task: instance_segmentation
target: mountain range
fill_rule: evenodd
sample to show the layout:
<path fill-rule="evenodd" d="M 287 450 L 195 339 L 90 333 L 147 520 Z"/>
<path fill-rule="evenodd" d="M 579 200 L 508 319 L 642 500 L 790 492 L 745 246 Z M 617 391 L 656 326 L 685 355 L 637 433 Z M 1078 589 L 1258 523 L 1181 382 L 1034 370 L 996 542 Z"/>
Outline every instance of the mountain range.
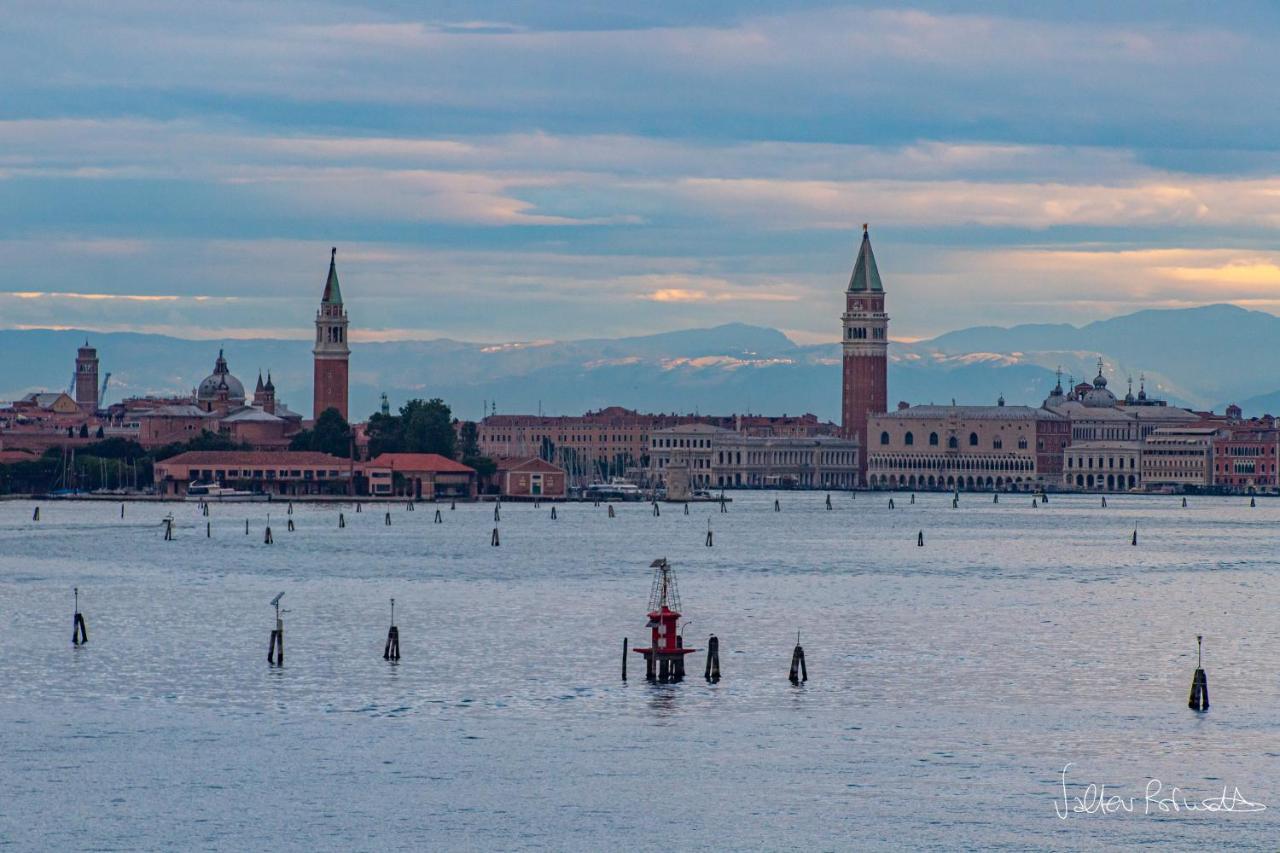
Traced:
<path fill-rule="evenodd" d="M 357 420 L 376 410 L 384 391 L 394 407 L 412 397 L 443 397 L 461 418 L 478 418 L 490 402 L 500 411 L 574 414 L 612 404 L 646 411 L 796 413 L 811 412 L 833 421 L 840 416 L 840 344 L 798 345 L 776 329 L 733 323 L 715 327 L 616 339 L 480 344 L 445 339 L 354 344 L 351 368 L 351 413 Z M 966 328 L 923 341 L 890 345 L 889 401 L 993 403 L 1001 395 L 1011 404 L 1040 402 L 1054 385 L 1057 368 L 1077 381 L 1093 378 L 1100 356 L 1112 390 L 1123 397 L 1131 375 L 1135 393 L 1143 375 L 1148 393 L 1197 408 L 1218 408 L 1235 401 L 1250 414 L 1280 411 L 1280 355 L 1269 346 L 1280 339 L 1280 317 L 1222 304 L 1186 309 L 1148 310 L 1083 325 L 1053 324 Z M 67 388 L 77 347 L 87 338 L 99 351 L 102 373 L 111 372 L 107 402 L 127 396 L 189 392 L 212 368 L 220 346 L 214 342 L 146 334 L 59 330 L 0 330 L 0 399 L 13 399 L 33 390 Z M 251 390 L 259 369 L 272 372 L 278 397 L 300 412 L 310 415 L 311 366 L 310 341 L 250 339 L 226 342 L 230 370 Z"/>

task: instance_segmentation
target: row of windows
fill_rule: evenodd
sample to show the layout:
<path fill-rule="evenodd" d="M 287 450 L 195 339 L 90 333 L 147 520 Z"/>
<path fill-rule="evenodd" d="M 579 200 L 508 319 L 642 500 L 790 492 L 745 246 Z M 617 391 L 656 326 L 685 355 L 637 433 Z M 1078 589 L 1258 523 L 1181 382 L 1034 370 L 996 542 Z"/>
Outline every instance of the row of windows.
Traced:
<path fill-rule="evenodd" d="M 979 439 L 975 432 L 970 432 L 968 439 L 968 447 L 978 447 Z M 904 435 L 904 444 L 908 446 L 914 446 L 914 433 L 908 430 Z M 880 434 L 880 444 L 885 447 L 891 443 L 890 435 L 886 430 Z M 947 445 L 949 449 L 957 449 L 959 445 L 957 436 L 948 436 Z M 939 435 L 935 432 L 931 432 L 928 439 L 929 446 L 939 446 Z M 1003 449 L 1002 437 L 996 436 L 992 441 L 992 449 Z M 1018 449 L 1027 449 L 1029 443 L 1025 437 L 1020 437 L 1017 443 Z"/>
<path fill-rule="evenodd" d="M 1124 457 L 1100 457 L 1096 457 L 1096 468 L 1124 469 L 1126 461 Z M 1069 457 L 1067 459 L 1067 468 L 1093 469 L 1095 466 L 1095 457 Z M 1136 469 L 1136 461 L 1135 457 L 1128 457 L 1128 469 Z"/>
<path fill-rule="evenodd" d="M 981 457 L 888 457 L 874 456 L 869 459 L 869 468 L 878 468 L 921 470 L 980 470 L 1003 471 L 1032 471 L 1034 467 L 1033 460 L 1025 458 L 1001 458 L 993 459 Z"/>

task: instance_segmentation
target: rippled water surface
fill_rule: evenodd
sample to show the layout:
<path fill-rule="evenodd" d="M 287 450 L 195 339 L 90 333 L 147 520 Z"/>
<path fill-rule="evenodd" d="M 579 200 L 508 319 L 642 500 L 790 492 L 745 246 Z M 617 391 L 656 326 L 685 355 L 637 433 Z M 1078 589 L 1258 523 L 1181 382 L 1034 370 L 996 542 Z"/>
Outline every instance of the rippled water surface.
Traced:
<path fill-rule="evenodd" d="M 915 848 L 1273 847 L 1280 836 L 1280 624 L 1276 604 L 1280 501 L 1154 497 L 1057 497 L 1034 509 L 1030 497 L 965 495 L 955 510 L 948 495 L 895 496 L 834 494 L 829 512 L 822 493 L 737 493 L 728 510 L 618 504 L 616 519 L 589 504 L 502 506 L 501 547 L 490 547 L 493 505 L 444 506 L 390 507 L 345 508 L 296 505 L 289 533 L 283 504 L 213 506 L 210 538 L 194 504 L 128 504 L 45 502 L 35 523 L 30 502 L 0 502 L 0 844 L 22 849 L 470 849 Z M 676 565 L 691 645 L 720 636 L 723 681 L 657 685 L 619 679 L 622 638 L 643 639 L 651 560 L 662 555 Z M 1265 812 L 1142 814 L 1151 777 L 1198 798 L 1220 795 L 1223 785 L 1270 807 Z M 1058 814 L 1064 764 L 1072 796 L 1092 781 L 1135 801 L 1135 814 Z M 1202 633 L 1213 708 L 1201 716 L 1186 709 L 1198 633 Z M 280 670 L 266 665 L 272 596 L 285 591 L 286 663 Z M 403 644 L 399 665 L 381 660 L 392 595 Z M 71 647 L 72 586 L 79 586 L 91 642 Z M 799 630 L 812 680 L 796 689 L 785 676 Z M 163 542 L 161 517 L 176 514 L 176 541 Z M 276 544 L 262 543 L 269 509 Z"/>

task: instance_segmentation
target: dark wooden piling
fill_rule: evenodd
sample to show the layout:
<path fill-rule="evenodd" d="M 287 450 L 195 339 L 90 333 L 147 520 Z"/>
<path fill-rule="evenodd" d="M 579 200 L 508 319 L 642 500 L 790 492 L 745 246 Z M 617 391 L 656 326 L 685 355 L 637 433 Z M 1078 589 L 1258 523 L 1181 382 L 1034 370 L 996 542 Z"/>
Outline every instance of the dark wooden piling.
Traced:
<path fill-rule="evenodd" d="M 794 649 L 790 667 L 789 679 L 793 685 L 797 685 L 807 681 L 807 669 L 805 661 L 804 650 L 798 642 Z"/>
<path fill-rule="evenodd" d="M 1037 499 L 1033 497 L 1033 502 L 1032 504 L 1033 508 L 1038 508 L 1038 503 Z"/>
<path fill-rule="evenodd" d="M 914 505 L 916 501 L 916 497 L 914 493 L 912 493 L 910 497 L 910 505 Z"/>
<path fill-rule="evenodd" d="M 38 505 L 34 508 L 32 520 L 36 522 L 40 521 L 40 509 Z"/>
<path fill-rule="evenodd" d="M 550 516 L 551 520 L 557 520 L 557 511 L 555 505 L 551 509 Z"/>
<path fill-rule="evenodd" d="M 711 635 L 708 642 L 706 664 L 704 676 L 705 680 L 711 683 L 717 683 L 720 679 L 720 666 L 718 646 L 718 639 L 715 635 Z"/>
<path fill-rule="evenodd" d="M 1131 545 L 1136 546 L 1138 543 L 1138 536 L 1136 528 L 1135 528 L 1132 534 Z"/>
<path fill-rule="evenodd" d="M 1188 505 L 1187 499 L 1184 495 L 1184 497 L 1182 497 L 1181 506 L 1185 509 Z"/>
<path fill-rule="evenodd" d="M 627 668 L 628 654 L 629 638 L 624 638 L 622 660 L 621 673 L 623 682 L 627 682 Z"/>
<path fill-rule="evenodd" d="M 287 504 L 287 515 L 291 516 L 293 513 L 293 505 L 291 501 Z"/>
<path fill-rule="evenodd" d="M 202 514 L 205 518 L 210 516 L 209 506 L 207 502 L 201 504 Z"/>
<path fill-rule="evenodd" d="M 283 665 L 283 625 L 279 603 L 285 593 L 281 592 L 272 600 L 271 604 L 275 609 L 275 628 L 271 633 L 268 656 L 268 664 Z"/>
<path fill-rule="evenodd" d="M 264 544 L 269 545 L 273 544 L 273 536 L 272 531 L 269 525 L 265 528 L 264 537 Z"/>
<path fill-rule="evenodd" d="M 681 682 L 684 680 L 686 669 L 685 659 L 686 655 L 679 653 L 672 662 L 672 667 L 671 680 L 675 682 Z M 681 634 L 677 634 L 676 639 L 676 645 L 677 649 L 683 649 L 683 638 Z"/>
<path fill-rule="evenodd" d="M 164 535 L 163 537 L 165 541 L 172 541 L 174 538 L 173 525 L 173 521 L 172 517 L 167 517 L 163 520 L 164 528 Z"/>
<path fill-rule="evenodd" d="M 250 524 L 248 519 L 246 519 L 245 522 L 245 535 L 248 535 L 250 532 Z"/>
<path fill-rule="evenodd" d="M 888 502 L 888 508 L 890 509 L 894 509 L 895 507 L 895 503 L 893 498 L 891 497 Z"/>
<path fill-rule="evenodd" d="M 491 537 L 491 546 L 497 547 L 501 545 L 500 544 L 499 528 L 495 527 L 492 532 Z"/>
<path fill-rule="evenodd" d="M 450 509 L 452 511 L 456 510 L 456 502 L 451 500 Z"/>
<path fill-rule="evenodd" d="M 1207 677 L 1202 666 L 1202 635 L 1197 635 L 1197 668 L 1194 673 L 1189 700 L 1188 707 L 1198 712 L 1203 712 L 1209 710 L 1209 698 L 1207 682 Z"/>
<path fill-rule="evenodd" d="M 499 505 L 495 503 L 494 510 L 494 523 L 500 522 L 500 509 Z"/>
<path fill-rule="evenodd" d="M 833 509 L 830 493 L 827 493 L 825 500 L 825 509 L 829 511 Z"/>
<path fill-rule="evenodd" d="M 73 645 L 77 646 L 88 642 L 87 633 L 87 629 L 84 618 L 79 609 L 78 604 L 78 587 L 73 587 L 74 602 L 73 625 Z"/>
<path fill-rule="evenodd" d="M 287 523 L 287 532 L 294 532 L 296 528 L 295 529 L 295 524 L 292 518 L 288 518 Z"/>
<path fill-rule="evenodd" d="M 919 547 L 924 547 L 924 541 L 923 532 L 921 529 L 918 534 L 917 545 Z"/>
<path fill-rule="evenodd" d="M 780 504 L 780 500 L 775 499 L 774 504 L 774 512 L 780 512 L 781 510 Z"/>
<path fill-rule="evenodd" d="M 688 502 L 683 503 L 683 514 L 687 516 L 690 514 L 690 510 Z"/>
<path fill-rule="evenodd" d="M 415 503 L 411 500 L 406 503 L 406 511 L 416 511 Z"/>
<path fill-rule="evenodd" d="M 362 511 L 362 506 L 361 502 L 356 502 L 356 506 L 355 507 L 356 513 L 361 513 Z"/>
<path fill-rule="evenodd" d="M 120 509 L 120 518 L 124 519 L 125 515 L 125 504 L 121 502 Z"/>
<path fill-rule="evenodd" d="M 654 517 L 660 517 L 660 511 L 658 502 L 655 500 L 652 506 L 652 513 Z"/>
<path fill-rule="evenodd" d="M 993 504 L 998 504 L 999 502 L 999 494 L 994 492 L 993 497 Z"/>
<path fill-rule="evenodd" d="M 389 511 L 385 513 L 384 520 L 384 526 L 391 526 L 392 522 L 391 521 L 391 515 Z"/>
<path fill-rule="evenodd" d="M 1101 508 L 1106 508 L 1107 506 L 1107 501 L 1105 496 L 1104 495 L 1101 499 Z"/>
<path fill-rule="evenodd" d="M 654 664 L 654 657 L 652 651 L 644 653 L 645 664 L 646 668 L 646 680 L 652 682 L 656 680 L 656 674 Z"/>
<path fill-rule="evenodd" d="M 211 539 L 211 522 L 206 522 L 206 537 Z"/>
<path fill-rule="evenodd" d="M 708 527 L 707 532 L 705 539 L 705 547 L 713 547 L 713 532 L 709 523 Z"/>
<path fill-rule="evenodd" d="M 340 529 L 345 528 L 345 518 L 344 513 L 340 512 L 338 520 L 338 526 Z"/>
<path fill-rule="evenodd" d="M 390 598 L 391 610 L 391 621 L 384 650 L 384 660 L 393 661 L 398 661 L 400 658 L 399 635 L 398 628 L 395 623 L 394 614 L 394 598 Z"/>
<path fill-rule="evenodd" d="M 721 513 L 727 513 L 727 504 L 722 494 L 720 501 L 719 509 Z"/>
<path fill-rule="evenodd" d="M 1256 500 L 1253 496 L 1250 499 L 1250 507 L 1252 508 L 1256 507 Z"/>
<path fill-rule="evenodd" d="M 433 523 L 438 524 L 443 524 L 443 519 L 442 514 L 440 509 L 436 509 L 435 514 L 433 519 Z"/>
<path fill-rule="evenodd" d="M 609 504 L 607 507 L 607 514 L 609 518 L 615 518 L 615 511 L 613 505 Z"/>

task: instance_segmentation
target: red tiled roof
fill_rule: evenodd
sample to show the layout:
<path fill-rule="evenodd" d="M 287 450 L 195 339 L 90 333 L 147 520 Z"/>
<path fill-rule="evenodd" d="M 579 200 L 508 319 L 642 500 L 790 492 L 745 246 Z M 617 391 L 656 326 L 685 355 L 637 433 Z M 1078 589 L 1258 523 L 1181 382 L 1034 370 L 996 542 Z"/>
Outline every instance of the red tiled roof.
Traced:
<path fill-rule="evenodd" d="M 36 454 L 23 450 L 5 450 L 0 452 L 0 464 L 6 464 L 24 461 L 31 461 L 39 458 Z"/>
<path fill-rule="evenodd" d="M 158 465 L 219 466 L 225 465 L 277 467 L 295 465 L 313 465 L 329 467 L 347 467 L 349 460 L 319 452 L 305 451 L 188 451 L 156 463 Z"/>
<path fill-rule="evenodd" d="M 397 471 L 427 471 L 441 473 L 475 473 L 475 469 L 438 454 L 430 453 L 384 453 L 363 464 L 367 467 L 380 468 L 390 468 Z"/>
<path fill-rule="evenodd" d="M 562 472 L 563 469 L 538 457 L 499 457 L 494 460 L 499 471 L 532 470 L 555 472 Z"/>

